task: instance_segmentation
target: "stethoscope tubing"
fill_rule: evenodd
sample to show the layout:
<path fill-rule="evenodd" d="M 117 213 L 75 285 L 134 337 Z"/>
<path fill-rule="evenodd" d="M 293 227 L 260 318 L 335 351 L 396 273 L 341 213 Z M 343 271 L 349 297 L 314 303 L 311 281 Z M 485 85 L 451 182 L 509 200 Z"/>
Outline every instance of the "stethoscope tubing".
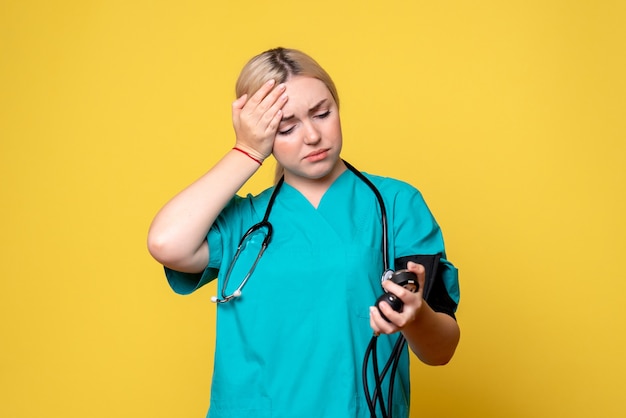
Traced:
<path fill-rule="evenodd" d="M 252 266 L 235 291 L 227 296 L 225 291 L 233 269 L 235 264 L 236 263 L 231 263 L 225 277 L 221 293 L 222 298 L 214 301 L 221 303 L 225 303 L 241 295 L 242 289 L 250 278 L 267 247 L 271 239 L 273 231 L 272 225 L 266 221 L 259 222 L 261 223 L 256 224 L 247 231 L 241 239 L 236 252 L 233 258 L 234 261 L 238 258 L 243 248 L 244 243 L 248 236 L 263 228 L 267 228 L 267 233 L 263 240 L 260 250 Z"/>
<path fill-rule="evenodd" d="M 249 228 L 240 240 L 235 254 L 230 264 L 222 284 L 221 293 L 221 298 L 213 297 L 211 301 L 221 304 L 226 303 L 240 296 L 243 288 L 250 278 L 262 256 L 271 241 L 273 234 L 273 227 L 269 220 L 269 216 L 278 192 L 281 188 L 284 182 L 284 175 L 278 182 L 274 188 L 262 220 L 258 223 Z M 261 245 L 261 249 L 252 266 L 236 290 L 229 295 L 226 295 L 226 289 L 235 263 L 243 249 L 243 245 L 248 237 L 255 232 L 260 230 L 265 227 L 268 231 Z"/>

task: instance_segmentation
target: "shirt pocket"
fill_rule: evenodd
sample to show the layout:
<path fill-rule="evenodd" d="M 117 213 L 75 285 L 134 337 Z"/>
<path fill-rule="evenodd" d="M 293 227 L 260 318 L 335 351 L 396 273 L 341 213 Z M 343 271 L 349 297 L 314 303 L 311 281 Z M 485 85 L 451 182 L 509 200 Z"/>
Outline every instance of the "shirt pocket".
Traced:
<path fill-rule="evenodd" d="M 361 319 L 366 319 L 369 327 L 369 307 L 374 305 L 377 299 L 383 292 L 381 284 L 381 280 L 384 270 L 383 260 L 381 249 L 364 245 L 349 245 L 344 248 L 345 255 L 345 259 L 341 266 L 342 274 L 346 279 L 342 285 L 345 302 L 349 307 L 352 313 Z"/>

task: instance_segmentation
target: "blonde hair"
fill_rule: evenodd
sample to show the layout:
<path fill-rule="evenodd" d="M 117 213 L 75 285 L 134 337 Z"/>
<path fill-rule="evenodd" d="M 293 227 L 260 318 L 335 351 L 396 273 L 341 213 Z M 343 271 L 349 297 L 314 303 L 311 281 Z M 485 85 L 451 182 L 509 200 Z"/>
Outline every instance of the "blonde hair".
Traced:
<path fill-rule="evenodd" d="M 299 50 L 279 47 L 264 52 L 252 58 L 242 69 L 235 86 L 236 97 L 240 97 L 245 94 L 252 95 L 266 82 L 271 79 L 275 80 L 277 84 L 286 82 L 292 76 L 306 76 L 320 80 L 325 84 L 339 108 L 339 99 L 336 87 L 329 74 L 310 56 Z M 282 176 L 285 169 L 277 162 L 275 177 L 275 184 Z"/>

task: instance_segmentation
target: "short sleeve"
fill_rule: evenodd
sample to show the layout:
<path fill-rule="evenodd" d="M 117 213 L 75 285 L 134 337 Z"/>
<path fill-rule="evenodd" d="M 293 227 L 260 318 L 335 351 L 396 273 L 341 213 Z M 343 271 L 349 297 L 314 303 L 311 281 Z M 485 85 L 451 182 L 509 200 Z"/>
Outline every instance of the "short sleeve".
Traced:
<path fill-rule="evenodd" d="M 192 293 L 213 280 L 217 277 L 222 256 L 222 234 L 219 226 L 220 222 L 216 221 L 207 235 L 207 239 L 209 250 L 209 261 L 207 266 L 203 272 L 199 273 L 189 273 L 177 271 L 164 266 L 166 277 L 169 285 L 176 294 L 187 295 Z"/>
<path fill-rule="evenodd" d="M 174 270 L 164 267 L 166 277 L 170 286 L 175 293 L 182 295 L 187 295 L 192 293 L 196 290 L 213 280 L 217 275 L 217 270 L 208 267 L 201 273 L 187 273 Z"/>

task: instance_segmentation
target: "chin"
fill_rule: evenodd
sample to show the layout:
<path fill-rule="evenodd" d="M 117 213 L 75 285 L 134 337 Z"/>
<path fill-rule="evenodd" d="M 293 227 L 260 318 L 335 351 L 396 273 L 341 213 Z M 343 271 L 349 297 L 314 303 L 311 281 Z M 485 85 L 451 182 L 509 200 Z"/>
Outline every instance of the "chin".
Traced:
<path fill-rule="evenodd" d="M 336 177 L 345 169 L 343 162 L 338 156 L 334 158 L 329 158 L 310 165 L 288 166 L 284 166 L 287 177 L 291 176 L 312 180 L 323 180 Z"/>
<path fill-rule="evenodd" d="M 330 161 L 326 162 L 326 161 L 318 167 L 314 167 L 310 176 L 310 178 L 317 180 L 322 180 L 331 177 L 335 177 L 345 169 L 342 161 L 338 158 L 333 162 Z"/>

